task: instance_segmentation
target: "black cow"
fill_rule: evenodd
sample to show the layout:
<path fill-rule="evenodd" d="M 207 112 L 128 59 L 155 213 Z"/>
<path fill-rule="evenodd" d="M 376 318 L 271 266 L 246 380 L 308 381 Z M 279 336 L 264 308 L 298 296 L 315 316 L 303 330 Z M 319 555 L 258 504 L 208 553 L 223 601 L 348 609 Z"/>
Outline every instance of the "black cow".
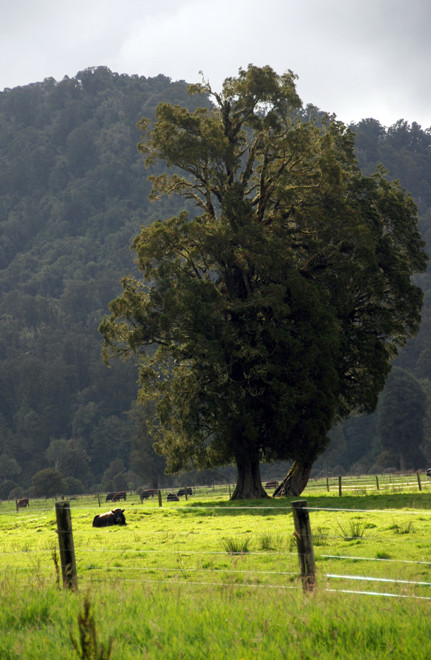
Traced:
<path fill-rule="evenodd" d="M 141 502 L 143 499 L 147 499 L 151 497 L 153 498 L 157 493 L 158 492 L 157 489 L 144 489 L 139 491 L 138 491 L 140 496 Z"/>
<path fill-rule="evenodd" d="M 109 512 L 104 513 L 96 515 L 93 520 L 92 527 L 104 527 L 116 525 L 127 525 L 126 520 L 124 514 L 124 509 L 117 508 Z"/>
<path fill-rule="evenodd" d="M 427 468 L 426 473 L 427 478 L 431 477 L 431 468 Z"/>
<path fill-rule="evenodd" d="M 169 493 L 167 496 L 167 501 L 179 501 L 179 497 L 174 493 Z"/>
<path fill-rule="evenodd" d="M 127 495 L 125 491 L 120 491 L 115 493 L 114 493 L 112 497 L 112 502 L 114 502 L 118 501 L 122 499 L 125 500 L 127 499 Z"/>
<path fill-rule="evenodd" d="M 106 496 L 106 497 L 105 501 L 108 502 L 106 501 L 111 501 L 113 498 L 115 494 L 115 492 L 109 492 Z"/>
<path fill-rule="evenodd" d="M 192 488 L 190 487 L 185 488 L 184 486 L 184 488 L 180 488 L 177 493 L 178 496 L 192 495 Z"/>

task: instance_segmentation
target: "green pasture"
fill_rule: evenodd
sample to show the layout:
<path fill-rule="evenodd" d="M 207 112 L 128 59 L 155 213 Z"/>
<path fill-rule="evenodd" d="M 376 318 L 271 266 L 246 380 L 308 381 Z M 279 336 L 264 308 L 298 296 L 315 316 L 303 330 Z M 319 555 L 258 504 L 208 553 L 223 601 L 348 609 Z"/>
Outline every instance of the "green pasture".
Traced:
<path fill-rule="evenodd" d="M 0 505 L 0 547 L 2 559 L 0 578 L 0 658 L 78 658 L 69 636 L 79 639 L 78 618 L 87 597 L 96 626 L 98 643 L 107 643 L 112 636 L 112 658 L 346 658 L 425 657 L 431 650 L 431 644 L 427 621 L 431 604 L 431 490 L 425 486 L 421 490 L 406 483 L 377 491 L 361 487 L 365 494 L 347 494 L 339 498 L 337 489 L 328 491 L 325 479 L 320 489 L 310 488 L 300 497 L 308 503 L 317 569 L 317 592 L 311 596 L 302 592 L 290 499 L 230 502 L 226 488 L 200 490 L 186 501 L 158 503 L 157 498 L 141 502 L 135 494 L 122 503 L 128 526 L 92 529 L 93 516 L 113 507 L 95 495 L 70 500 L 78 579 L 78 593 L 62 589 L 54 500 L 31 500 L 29 508 L 17 511 L 13 502 Z"/>

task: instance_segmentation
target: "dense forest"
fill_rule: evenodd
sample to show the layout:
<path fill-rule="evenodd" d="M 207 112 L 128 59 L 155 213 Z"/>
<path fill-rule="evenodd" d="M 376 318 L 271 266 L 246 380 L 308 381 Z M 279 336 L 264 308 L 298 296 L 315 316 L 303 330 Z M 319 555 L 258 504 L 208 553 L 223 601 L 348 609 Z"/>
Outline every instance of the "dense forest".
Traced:
<path fill-rule="evenodd" d="M 174 82 L 162 75 L 152 78 L 116 74 L 104 67 L 86 70 L 59 82 L 52 79 L 0 92 L 0 498 L 52 492 L 74 493 L 170 483 L 164 473 L 164 460 L 154 454 L 146 433 L 146 411 L 136 406 L 137 372 L 133 364 L 117 362 L 108 369 L 101 360 L 101 338 L 97 329 L 111 299 L 120 293 L 122 276 L 136 273 L 130 244 L 142 225 L 174 215 L 176 201 L 149 203 L 149 172 L 136 146 L 140 136 L 135 124 L 144 116 L 152 118 L 159 101 L 191 106 L 203 100 L 188 95 L 185 81 Z M 351 420 L 331 432 L 331 445 L 316 465 L 316 470 L 333 472 L 423 468 L 431 456 L 431 282 L 428 273 L 417 278 L 425 293 L 422 324 L 418 336 L 404 348 L 394 366 L 375 414 Z M 357 137 L 357 156 L 363 172 L 370 175 L 381 162 L 389 179 L 398 179 L 411 193 L 418 205 L 421 233 L 427 242 L 431 231 L 431 131 L 401 120 L 387 128 L 374 119 L 365 119 L 351 127 Z M 196 480 L 220 478 L 220 473 L 195 475 Z"/>

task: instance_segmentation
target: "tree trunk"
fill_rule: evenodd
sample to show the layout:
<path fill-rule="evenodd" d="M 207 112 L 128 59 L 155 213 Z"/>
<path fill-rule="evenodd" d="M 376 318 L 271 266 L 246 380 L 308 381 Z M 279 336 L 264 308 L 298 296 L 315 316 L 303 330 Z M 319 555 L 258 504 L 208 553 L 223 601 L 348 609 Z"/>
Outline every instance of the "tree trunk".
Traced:
<path fill-rule="evenodd" d="M 307 461 L 303 462 L 295 460 L 286 476 L 273 493 L 273 497 L 292 496 L 300 496 L 308 482 L 312 467 L 313 462 Z"/>
<path fill-rule="evenodd" d="M 231 498 L 232 500 L 247 499 L 259 499 L 269 497 L 264 489 L 262 485 L 260 471 L 260 464 L 257 456 L 252 456 L 249 454 L 245 453 L 236 457 L 237 471 L 238 474 L 236 486 Z"/>

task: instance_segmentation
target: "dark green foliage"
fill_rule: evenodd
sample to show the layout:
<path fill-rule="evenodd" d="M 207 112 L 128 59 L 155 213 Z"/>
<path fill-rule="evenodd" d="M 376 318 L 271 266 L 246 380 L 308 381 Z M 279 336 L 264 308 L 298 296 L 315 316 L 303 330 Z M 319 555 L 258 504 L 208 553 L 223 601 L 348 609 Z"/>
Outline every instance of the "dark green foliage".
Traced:
<path fill-rule="evenodd" d="M 419 469 L 425 465 L 425 458 L 420 448 L 423 442 L 424 420 L 426 409 L 426 395 L 420 384 L 411 374 L 400 368 L 394 368 L 389 376 L 379 407 L 378 424 L 379 433 L 382 447 L 386 454 L 386 459 L 391 465 L 403 471 L 407 469 Z"/>
<path fill-rule="evenodd" d="M 162 160 L 168 171 L 153 178 L 152 200 L 174 192 L 193 203 L 193 213 L 183 212 L 142 229 L 133 244 L 143 279 L 123 278 L 123 294 L 109 305 L 112 313 L 101 325 L 107 360 L 112 355 L 139 356 L 141 402 L 155 401 L 153 433 L 171 471 L 236 463 L 239 472 L 234 498 L 262 497 L 259 460 L 290 459 L 295 462 L 287 481 L 296 481 L 289 492 L 296 495 L 304 490 L 312 464 L 327 445 L 330 426 L 352 413 L 373 411 L 394 357 L 419 327 L 422 291 L 410 281 L 413 274 L 425 270 L 426 258 L 417 225 L 416 204 L 401 187 L 386 180 L 380 168 L 370 177 L 363 176 L 355 161 L 353 135 L 342 123 L 327 117 L 318 122 L 304 120 L 297 113 L 300 105 L 291 71 L 279 77 L 270 67 L 250 67 L 225 81 L 221 95 L 204 85 L 191 87 L 191 92 L 210 95 L 216 107 L 194 110 L 165 103 L 158 105 L 155 122 L 141 120 L 142 140 L 139 146 L 149 165 Z"/>
<path fill-rule="evenodd" d="M 87 489 L 101 478 L 110 462 L 120 456 L 128 469 L 134 421 L 124 416 L 136 398 L 136 371 L 132 365 L 114 365 L 109 372 L 100 360 L 100 338 L 96 329 L 109 300 L 118 293 L 120 276 L 135 269 L 129 245 L 142 224 L 148 223 L 152 212 L 147 203 L 149 187 L 141 158 L 136 147 L 140 135 L 135 125 L 144 112 L 153 117 L 157 103 L 163 100 L 194 103 L 186 94 L 186 83 L 172 83 L 164 76 L 149 78 L 114 74 L 106 66 L 79 72 L 76 77 L 57 82 L 53 79 L 0 93 L 0 456 L 6 456 L 12 469 L 8 474 L 28 488 L 32 475 L 51 464 L 45 450 L 59 438 L 70 443 L 68 456 L 63 456 L 60 469 L 64 475 L 82 480 Z M 84 462 L 71 449 L 74 442 Z"/>
<path fill-rule="evenodd" d="M 9 479 L 6 479 L 0 483 L 0 499 L 4 500 L 9 498 L 10 493 L 14 491 L 18 486 L 15 482 Z"/>
<path fill-rule="evenodd" d="M 361 168 L 369 175 L 380 162 L 386 167 L 388 179 L 399 179 L 400 183 L 408 189 L 418 206 L 419 214 L 419 227 L 426 242 L 425 250 L 429 253 L 429 244 L 431 221 L 431 129 L 423 130 L 415 123 L 410 125 L 402 119 L 387 129 L 375 119 L 366 119 L 351 127 L 356 135 L 356 150 Z M 403 368 L 419 378 L 431 380 L 431 364 L 429 356 L 431 331 L 430 296 L 431 283 L 430 276 L 430 266 L 425 273 L 415 276 L 415 282 L 421 286 L 425 293 L 421 325 L 416 336 L 410 340 L 393 363 Z M 374 469 L 373 464 L 380 445 L 376 430 L 367 430 L 365 420 L 358 418 L 343 426 L 348 436 L 353 433 L 357 439 L 351 452 L 349 448 L 339 456 L 339 461 L 348 469 L 358 467 Z M 428 410 L 425 422 L 425 443 L 429 446 L 429 434 L 430 424 L 428 403 Z M 382 454 L 376 467 L 390 467 L 389 457 L 381 462 Z M 429 463 L 429 451 L 428 458 L 425 464 Z M 358 450 L 361 455 L 358 460 Z M 416 422 L 412 419 L 412 426 Z"/>
<path fill-rule="evenodd" d="M 32 478 L 31 495 L 37 497 L 53 497 L 64 493 L 65 489 L 65 483 L 62 474 L 53 468 L 46 468 L 36 473 Z"/>

